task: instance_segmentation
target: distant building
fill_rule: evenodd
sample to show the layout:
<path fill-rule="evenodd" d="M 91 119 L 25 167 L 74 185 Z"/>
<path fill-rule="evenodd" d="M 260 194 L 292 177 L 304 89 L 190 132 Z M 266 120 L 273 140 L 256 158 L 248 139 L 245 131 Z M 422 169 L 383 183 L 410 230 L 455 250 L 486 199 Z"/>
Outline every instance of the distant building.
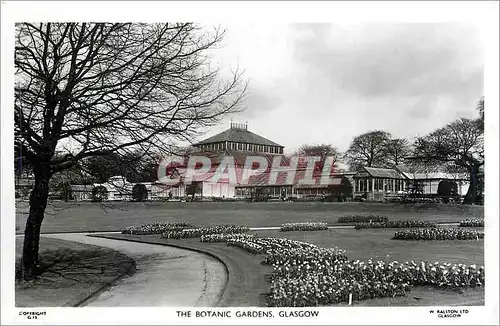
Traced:
<path fill-rule="evenodd" d="M 92 200 L 92 196 L 94 185 L 71 185 L 71 199 L 77 201 L 88 201 Z"/>
<path fill-rule="evenodd" d="M 412 169 L 404 165 L 399 165 L 392 168 L 362 167 L 354 176 L 354 197 L 363 197 L 368 200 L 381 201 L 394 197 L 401 196 L 413 192 L 415 196 L 430 197 L 435 197 L 439 195 L 438 191 L 440 186 L 445 182 L 452 185 L 456 188 L 456 195 L 460 196 L 464 196 L 468 190 L 469 184 L 467 175 L 435 171 L 430 172 L 426 171 L 412 171 Z"/>
<path fill-rule="evenodd" d="M 294 196 L 295 197 L 327 195 L 332 193 L 333 188 L 340 187 L 343 180 L 351 181 L 354 173 L 328 171 L 328 175 L 332 180 L 332 184 L 328 185 L 319 184 L 323 171 L 315 170 L 312 177 L 316 180 L 316 184 L 302 184 L 298 181 L 303 179 L 306 169 L 312 169 L 299 164 L 293 180 L 289 180 L 285 172 L 292 173 L 289 169 L 283 167 L 274 184 L 269 182 L 273 160 L 277 157 L 281 158 L 281 165 L 286 166 L 290 164 L 291 158 L 283 155 L 284 149 L 282 145 L 249 131 L 246 124 L 231 123 L 229 129 L 194 145 L 195 151 L 190 155 L 207 156 L 211 162 L 211 170 L 203 177 L 199 177 L 190 185 L 185 185 L 181 182 L 177 187 L 184 188 L 184 194 L 208 198 L 216 197 L 220 198 L 247 197 L 252 197 L 260 195 L 277 198 Z M 248 181 L 243 184 L 236 182 L 231 183 L 228 179 L 223 179 L 213 182 L 212 177 L 224 158 L 229 156 L 233 158 L 236 174 L 241 177 L 248 156 L 257 156 L 262 157 L 267 161 L 268 169 L 263 173 L 250 177 Z"/>
<path fill-rule="evenodd" d="M 363 167 L 353 176 L 354 182 L 354 197 L 364 197 L 368 200 L 373 200 L 377 201 L 382 200 L 388 196 L 395 194 L 402 194 L 406 186 L 406 179 L 404 175 L 395 169 L 367 167 Z"/>
<path fill-rule="evenodd" d="M 199 198 L 228 198 L 264 196 L 278 198 L 328 195 L 337 192 L 347 183 L 351 189 L 354 173 L 335 171 L 326 171 L 328 177 L 331 181 L 329 185 L 321 185 L 319 181 L 326 173 L 314 167 L 306 167 L 306 164 L 299 164 L 296 170 L 290 170 L 285 167 L 291 163 L 291 158 L 282 154 L 285 147 L 250 131 L 246 124 L 231 123 L 229 129 L 193 145 L 195 151 L 182 158 L 183 162 L 175 166 L 170 166 L 164 178 L 179 180 L 174 184 L 167 185 L 162 179 L 152 182 L 129 183 L 123 176 L 112 177 L 106 183 L 89 185 L 73 185 L 72 189 L 75 200 L 91 200 L 96 187 L 103 193 L 106 200 L 131 200 L 134 187 L 145 186 L 148 200 L 167 200 L 193 196 Z M 264 157 L 268 165 L 268 169 L 263 173 L 251 177 L 244 184 L 227 179 L 219 179 L 214 181 L 213 177 L 225 157 L 232 157 L 237 175 L 241 177 L 248 156 Z M 204 175 L 196 175 L 190 185 L 186 181 L 186 177 L 183 173 L 191 156 L 203 156 L 210 160 L 210 171 Z M 280 158 L 282 168 L 275 183 L 270 183 L 271 168 L 276 157 Z M 314 169 L 312 176 L 315 184 L 303 184 L 299 182 L 310 169 Z M 296 174 L 293 180 L 288 179 L 286 172 Z M 347 197 L 352 197 L 352 191 Z"/>
<path fill-rule="evenodd" d="M 247 124 L 231 123 L 230 128 L 225 131 L 204 140 L 194 145 L 195 148 L 200 152 L 236 151 L 241 152 L 253 153 L 282 154 L 285 147 L 268 139 L 249 131 Z"/>
<path fill-rule="evenodd" d="M 31 174 L 20 174 L 16 176 L 15 181 L 15 196 L 17 199 L 24 200 L 28 200 L 30 195 L 30 193 L 33 188 L 35 183 L 35 179 L 33 175 Z"/>
<path fill-rule="evenodd" d="M 183 197 L 185 197 L 184 188 L 169 186 L 155 182 L 150 182 L 132 183 L 126 182 L 126 184 L 118 185 L 113 178 L 122 177 L 118 175 L 117 177 L 113 177 L 105 183 L 99 183 L 88 185 L 71 185 L 72 200 L 81 201 L 90 201 L 94 199 L 94 188 L 102 189 L 104 196 L 104 200 L 111 201 L 129 201 L 133 199 L 132 190 L 139 185 L 144 185 L 147 192 L 146 200 L 164 200 Z"/>

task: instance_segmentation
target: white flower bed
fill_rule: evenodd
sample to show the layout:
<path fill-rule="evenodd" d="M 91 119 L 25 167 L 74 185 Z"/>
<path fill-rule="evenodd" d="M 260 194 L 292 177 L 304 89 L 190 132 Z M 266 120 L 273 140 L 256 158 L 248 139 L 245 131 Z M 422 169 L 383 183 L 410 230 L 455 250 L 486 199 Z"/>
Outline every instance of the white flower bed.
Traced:
<path fill-rule="evenodd" d="M 320 222 L 298 222 L 296 223 L 285 223 L 281 225 L 281 227 L 280 231 L 286 232 L 287 231 L 309 231 L 326 230 L 328 229 L 327 224 L 328 223 Z"/>
<path fill-rule="evenodd" d="M 231 235 L 211 235 L 209 239 L 225 240 L 228 244 L 243 248 L 254 254 L 265 254 L 264 263 L 274 266 L 271 278 L 270 290 L 267 300 L 268 306 L 281 306 L 285 307 L 326 305 L 349 301 L 349 294 L 355 300 L 363 300 L 373 298 L 403 296 L 415 285 L 432 285 L 438 287 L 459 287 L 480 286 L 484 284 L 484 267 L 470 266 L 459 264 L 445 264 L 423 262 L 417 265 L 414 261 L 402 263 L 396 261 L 390 262 L 368 260 L 367 262 L 348 260 L 344 250 L 336 248 L 322 248 L 309 243 L 280 238 L 261 238 L 249 236 Z"/>
<path fill-rule="evenodd" d="M 467 219 L 460 221 L 460 227 L 484 227 L 484 219 L 478 219 L 472 218 L 474 219 Z"/>
<path fill-rule="evenodd" d="M 163 232 L 162 237 L 171 239 L 190 238 L 195 238 L 203 236 L 203 235 L 218 234 L 241 233 L 248 232 L 249 228 L 245 226 L 235 225 L 214 225 L 216 226 L 205 227 L 194 229 L 186 229 L 178 231 L 178 230 Z"/>
<path fill-rule="evenodd" d="M 225 243 L 229 241 L 236 240 L 240 240 L 253 238 L 254 236 L 253 234 L 239 233 L 230 233 L 226 234 L 211 234 L 201 235 L 200 240 L 201 242 L 205 242 L 214 243 L 223 242 Z"/>
<path fill-rule="evenodd" d="M 144 225 L 126 227 L 122 232 L 122 234 L 148 235 L 157 234 L 161 234 L 167 231 L 183 230 L 181 229 L 192 227 L 191 223 L 181 222 L 174 222 L 162 223 L 154 222 L 156 223 L 142 224 Z"/>
<path fill-rule="evenodd" d="M 484 232 L 480 232 L 475 230 L 462 229 L 448 228 L 426 228 L 424 229 L 416 229 L 399 231 L 395 233 L 393 239 L 400 240 L 478 240 L 484 237 Z"/>

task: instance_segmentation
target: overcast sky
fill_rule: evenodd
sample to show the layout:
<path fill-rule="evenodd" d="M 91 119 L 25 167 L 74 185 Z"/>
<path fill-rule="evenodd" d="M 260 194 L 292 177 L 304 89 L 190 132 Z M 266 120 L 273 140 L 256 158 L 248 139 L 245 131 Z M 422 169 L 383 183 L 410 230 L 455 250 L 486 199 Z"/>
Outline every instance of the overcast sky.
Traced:
<path fill-rule="evenodd" d="M 290 151 L 305 143 L 330 143 L 345 151 L 354 136 L 371 130 L 380 129 L 390 132 L 393 136 L 410 138 L 427 133 L 459 117 L 476 117 L 476 102 L 483 94 L 483 54 L 479 31 L 475 26 L 463 24 L 373 24 L 344 25 L 322 24 L 275 24 L 243 23 L 226 25 L 228 34 L 224 42 L 225 48 L 216 51 L 214 62 L 224 66 L 240 67 L 246 70 L 246 76 L 250 81 L 245 111 L 231 118 L 236 122 L 248 122 L 250 130 L 285 146 L 285 151 Z M 207 137 L 229 128 L 230 117 L 223 124 L 208 130 Z"/>

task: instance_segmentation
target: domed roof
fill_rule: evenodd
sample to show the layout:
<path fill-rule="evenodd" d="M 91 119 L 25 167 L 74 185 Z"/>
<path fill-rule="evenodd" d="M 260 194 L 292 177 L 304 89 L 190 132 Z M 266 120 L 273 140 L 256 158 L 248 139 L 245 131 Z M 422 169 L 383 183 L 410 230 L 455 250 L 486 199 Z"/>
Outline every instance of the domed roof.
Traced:
<path fill-rule="evenodd" d="M 231 127 L 229 129 L 199 142 L 194 146 L 206 144 L 225 142 L 233 142 L 242 143 L 272 146 L 285 147 L 268 139 L 254 133 L 248 130 L 246 124 L 241 124 L 231 123 Z"/>

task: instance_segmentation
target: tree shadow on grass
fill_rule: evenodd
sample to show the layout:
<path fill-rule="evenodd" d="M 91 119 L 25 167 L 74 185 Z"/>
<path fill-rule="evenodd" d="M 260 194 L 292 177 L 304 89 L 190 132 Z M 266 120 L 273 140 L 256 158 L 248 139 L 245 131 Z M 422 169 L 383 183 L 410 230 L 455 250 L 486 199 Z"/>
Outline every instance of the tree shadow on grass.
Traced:
<path fill-rule="evenodd" d="M 21 264 L 19 258 L 16 262 L 16 306 L 73 306 L 104 286 L 108 285 L 119 277 L 133 274 L 135 270 L 135 262 L 127 256 L 116 251 L 104 248 L 95 247 L 87 247 L 83 248 L 61 248 L 40 252 L 40 264 L 36 278 L 31 281 L 22 281 L 20 268 Z"/>

